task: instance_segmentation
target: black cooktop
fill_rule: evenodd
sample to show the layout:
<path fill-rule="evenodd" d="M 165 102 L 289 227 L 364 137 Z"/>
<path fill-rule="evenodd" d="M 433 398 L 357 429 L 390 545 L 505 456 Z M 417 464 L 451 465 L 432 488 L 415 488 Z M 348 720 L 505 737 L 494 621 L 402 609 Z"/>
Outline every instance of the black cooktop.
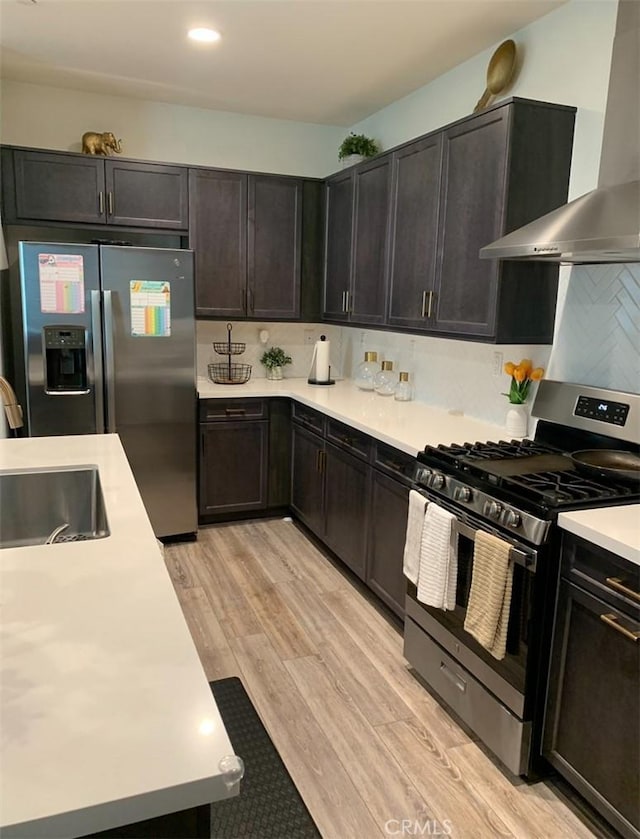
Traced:
<path fill-rule="evenodd" d="M 438 469 L 444 474 L 451 474 L 491 493 L 491 488 L 499 488 L 502 499 L 515 501 L 526 500 L 529 504 L 542 509 L 574 509 L 584 506 L 604 506 L 614 503 L 628 503 L 640 497 L 640 486 L 586 477 L 575 470 L 572 462 L 561 450 L 534 440 L 514 440 L 484 443 L 468 443 L 434 447 L 428 445 L 418 457 L 420 462 Z"/>

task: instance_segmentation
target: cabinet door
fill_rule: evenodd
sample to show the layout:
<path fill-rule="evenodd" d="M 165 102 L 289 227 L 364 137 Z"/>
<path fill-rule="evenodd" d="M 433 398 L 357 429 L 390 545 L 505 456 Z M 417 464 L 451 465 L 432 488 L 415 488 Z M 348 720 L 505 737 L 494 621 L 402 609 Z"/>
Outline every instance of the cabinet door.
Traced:
<path fill-rule="evenodd" d="M 544 755 L 624 836 L 638 835 L 640 828 L 640 810 L 638 806 L 638 791 L 640 787 L 640 693 L 637 686 L 640 673 L 640 644 L 637 639 L 639 624 L 600 599 L 563 580 L 559 595 L 549 696 L 545 722 Z"/>
<path fill-rule="evenodd" d="M 89 156 L 21 151 L 13 151 L 16 194 L 16 218 L 59 221 L 104 223 L 106 219 L 106 205 L 104 161 Z"/>
<path fill-rule="evenodd" d="M 353 275 L 348 307 L 350 319 L 357 323 L 381 323 L 385 321 L 386 299 L 387 255 L 391 162 L 391 157 L 387 156 L 357 168 L 355 175 L 355 214 L 353 260 Z"/>
<path fill-rule="evenodd" d="M 301 238 L 302 223 L 302 181 L 288 178 L 249 175 L 248 188 L 248 257 L 247 316 L 258 318 L 289 319 L 300 317 Z"/>
<path fill-rule="evenodd" d="M 201 515 L 234 513 L 265 509 L 267 505 L 268 449 L 268 421 L 238 421 L 201 424 L 200 429 L 201 446 L 200 455 L 200 487 L 199 510 Z"/>
<path fill-rule="evenodd" d="M 105 160 L 108 222 L 113 224 L 174 229 L 188 229 L 188 171 L 186 167 L 180 167 L 112 160 Z"/>
<path fill-rule="evenodd" d="M 404 617 L 404 608 L 406 581 L 403 572 L 403 558 L 408 510 L 409 489 L 407 485 L 386 476 L 376 470 L 372 470 L 371 503 L 370 511 L 369 542 L 366 582 L 383 601 L 400 617 Z"/>
<path fill-rule="evenodd" d="M 325 542 L 351 570 L 355 572 L 362 580 L 365 576 L 365 567 L 369 497 L 369 466 L 361 460 L 327 442 L 325 458 L 321 458 L 321 467 L 325 473 Z"/>
<path fill-rule="evenodd" d="M 429 308 L 435 289 L 435 278 L 442 147 L 442 134 L 437 134 L 407 146 L 394 154 L 394 169 L 392 193 L 392 217 L 390 239 L 390 261 L 389 278 L 390 294 L 388 323 L 396 325 L 417 328 L 427 326 L 430 321 Z"/>
<path fill-rule="evenodd" d="M 504 221 L 507 154 L 508 110 L 499 109 L 450 129 L 444 133 L 443 165 L 443 186 L 440 205 L 438 282 L 435 291 L 435 321 L 433 328 L 440 331 L 488 336 L 494 335 L 498 292 L 499 264 L 497 260 L 479 260 L 479 248 L 501 236 Z"/>
<path fill-rule="evenodd" d="M 241 173 L 191 169 L 189 174 L 190 218 L 190 234 L 189 243 L 195 255 L 196 314 L 232 318 L 245 316 L 246 267 L 247 176 Z"/>
<path fill-rule="evenodd" d="M 326 205 L 327 220 L 326 225 L 326 250 L 323 317 L 333 320 L 348 320 L 348 310 L 346 298 L 351 286 L 352 230 L 353 220 L 354 192 L 354 182 L 353 171 L 330 179 L 327 184 Z"/>
<path fill-rule="evenodd" d="M 292 470 L 291 503 L 292 508 L 309 528 L 320 537 L 324 537 L 324 517 L 322 461 L 324 448 L 324 442 L 320 437 L 294 424 L 292 428 Z"/>

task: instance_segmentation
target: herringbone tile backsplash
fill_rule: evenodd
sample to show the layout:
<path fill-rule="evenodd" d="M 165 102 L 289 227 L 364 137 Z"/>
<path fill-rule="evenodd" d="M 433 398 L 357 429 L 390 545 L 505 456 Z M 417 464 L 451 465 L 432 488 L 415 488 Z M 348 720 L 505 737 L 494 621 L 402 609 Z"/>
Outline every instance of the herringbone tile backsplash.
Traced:
<path fill-rule="evenodd" d="M 610 264 L 612 265 L 578 266 L 571 269 L 564 305 L 557 324 L 556 337 L 550 359 L 549 376 L 556 379 L 632 392 L 640 392 L 640 264 Z"/>

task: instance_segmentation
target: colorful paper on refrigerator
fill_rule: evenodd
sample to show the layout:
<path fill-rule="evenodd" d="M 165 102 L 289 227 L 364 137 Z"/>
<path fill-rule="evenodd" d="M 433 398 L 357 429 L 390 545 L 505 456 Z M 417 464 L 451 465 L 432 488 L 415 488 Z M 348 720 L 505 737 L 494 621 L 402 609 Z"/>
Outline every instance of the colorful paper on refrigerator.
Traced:
<path fill-rule="evenodd" d="M 131 333 L 133 337 L 167 337 L 171 335 L 170 283 L 163 281 L 145 281 L 138 280 L 130 282 Z"/>
<path fill-rule="evenodd" d="M 40 309 L 42 313 L 51 314 L 78 314 L 85 312 L 84 301 L 84 267 L 82 255 L 72 254 L 60 254 L 38 253 L 38 262 L 40 297 Z"/>

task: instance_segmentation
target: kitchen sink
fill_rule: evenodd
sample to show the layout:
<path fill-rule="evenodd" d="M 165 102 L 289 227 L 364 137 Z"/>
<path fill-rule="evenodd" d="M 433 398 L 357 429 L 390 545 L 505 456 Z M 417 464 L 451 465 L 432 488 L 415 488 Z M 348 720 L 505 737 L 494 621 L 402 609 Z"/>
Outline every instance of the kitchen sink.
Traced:
<path fill-rule="evenodd" d="M 0 470 L 0 548 L 6 548 L 103 538 L 110 535 L 98 469 L 95 465 L 82 466 L 9 470 Z"/>

